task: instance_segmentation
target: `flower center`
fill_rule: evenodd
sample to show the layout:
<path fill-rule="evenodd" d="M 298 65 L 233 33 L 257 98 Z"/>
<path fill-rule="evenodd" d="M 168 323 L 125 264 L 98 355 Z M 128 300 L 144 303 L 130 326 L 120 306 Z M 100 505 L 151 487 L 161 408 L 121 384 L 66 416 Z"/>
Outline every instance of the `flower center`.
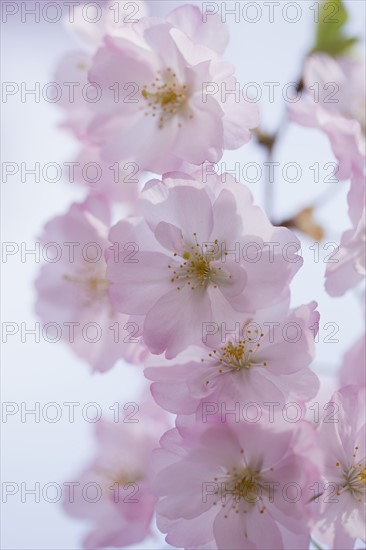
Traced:
<path fill-rule="evenodd" d="M 187 85 L 182 85 L 178 82 L 176 73 L 174 73 L 170 67 L 163 73 L 158 70 L 158 75 L 149 87 L 145 84 L 141 93 L 148 105 L 142 108 L 145 112 L 145 116 L 151 115 L 154 117 L 159 116 L 159 129 L 163 128 L 165 122 L 177 114 L 184 114 L 189 95 Z M 194 118 L 191 113 L 188 118 Z M 180 122 L 177 126 L 181 126 Z"/>
<path fill-rule="evenodd" d="M 186 251 L 183 255 L 183 258 L 188 261 L 189 265 L 188 272 L 192 273 L 193 277 L 197 279 L 202 282 L 209 280 L 214 271 L 210 266 L 210 262 L 201 254 L 196 251 L 192 258 L 190 253 Z"/>
<path fill-rule="evenodd" d="M 270 497 L 269 488 L 263 482 L 260 469 L 244 465 L 240 467 L 233 467 L 224 475 L 213 479 L 217 485 L 213 505 L 217 505 L 219 501 L 222 507 L 228 509 L 224 517 L 228 518 L 228 513 L 247 514 L 248 510 L 252 510 L 256 507 L 259 513 L 263 514 L 267 508 L 264 505 L 263 497 Z"/>
<path fill-rule="evenodd" d="M 257 356 L 260 348 L 260 341 L 264 334 L 255 329 L 254 333 L 250 330 L 247 331 L 248 336 L 235 342 L 230 341 L 224 346 L 219 349 L 214 349 L 209 354 L 209 362 L 214 364 L 212 365 L 218 369 L 213 375 L 213 379 L 217 375 L 238 371 L 248 370 L 253 367 L 266 367 L 268 363 Z M 206 379 L 205 383 L 208 385 L 210 381 Z M 201 362 L 205 361 L 203 358 Z"/>
<path fill-rule="evenodd" d="M 232 496 L 233 500 L 238 502 L 241 500 L 245 500 L 250 503 L 256 502 L 260 488 L 260 477 L 258 472 L 253 471 L 249 468 L 247 468 L 242 472 L 236 472 L 232 473 L 231 478 L 229 485 L 229 492 Z"/>
<path fill-rule="evenodd" d="M 359 472 L 358 476 L 358 480 L 360 481 L 360 483 L 366 486 L 366 467 L 365 467 Z"/>
<path fill-rule="evenodd" d="M 128 473 L 129 472 L 122 470 L 117 471 L 104 472 L 104 476 L 105 478 L 122 487 L 128 484 L 132 483 L 136 483 L 142 479 L 142 475 L 136 472 L 132 472 Z"/>
<path fill-rule="evenodd" d="M 180 284 L 176 287 L 179 291 L 186 283 L 193 291 L 197 288 L 206 289 L 209 284 L 213 283 L 214 288 L 217 288 L 217 284 L 220 275 L 225 278 L 221 267 L 212 267 L 211 262 L 214 258 L 213 252 L 204 253 L 203 248 L 197 241 L 197 235 L 195 232 L 193 235 L 196 242 L 181 254 L 182 263 L 177 267 L 168 264 L 168 269 L 172 270 L 171 282 Z M 178 253 L 174 252 L 172 256 L 177 257 Z M 216 239 L 213 244 L 217 246 L 218 242 Z M 205 246 L 208 247 L 207 243 Z"/>
<path fill-rule="evenodd" d="M 143 478 L 141 472 L 129 468 L 123 469 L 118 465 L 113 462 L 100 467 L 97 467 L 93 470 L 104 490 L 105 494 L 112 498 L 116 499 L 116 490 L 121 491 L 125 491 L 129 490 L 131 486 L 140 482 Z M 118 502 L 119 496 L 115 502 Z M 123 498 L 122 494 L 120 498 Z"/>
<path fill-rule="evenodd" d="M 63 275 L 63 279 L 69 282 L 80 285 L 85 299 L 86 305 L 90 305 L 98 301 L 103 301 L 107 296 L 110 284 L 108 280 L 106 280 L 104 276 L 104 272 L 97 272 L 92 274 L 88 273 L 81 273 L 77 276 L 73 276 L 66 274 Z"/>
<path fill-rule="evenodd" d="M 355 463 L 350 467 L 343 467 L 338 460 L 335 466 L 343 468 L 343 484 L 342 488 L 338 491 L 338 495 L 345 491 L 348 491 L 361 503 L 366 492 L 366 469 L 365 460 Z M 353 455 L 353 459 L 357 458 L 357 453 L 359 448 L 356 445 Z"/>

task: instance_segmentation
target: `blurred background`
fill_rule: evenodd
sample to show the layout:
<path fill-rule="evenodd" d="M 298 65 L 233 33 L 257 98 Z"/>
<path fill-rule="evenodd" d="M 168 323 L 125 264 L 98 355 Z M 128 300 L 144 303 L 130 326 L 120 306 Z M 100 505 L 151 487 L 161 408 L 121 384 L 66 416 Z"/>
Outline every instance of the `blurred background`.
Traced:
<path fill-rule="evenodd" d="M 141 371 L 120 361 L 109 373 L 91 375 L 88 366 L 77 358 L 64 343 L 36 342 L 34 336 L 28 335 L 22 343 L 20 331 L 4 340 L 3 333 L 1 384 L 3 404 L 11 402 L 30 409 L 53 402 L 61 405 L 63 414 L 59 422 L 47 422 L 41 415 L 38 423 L 30 413 L 23 422 L 20 412 L 2 419 L 2 482 L 25 483 L 29 489 L 40 483 L 72 481 L 93 453 L 93 425 L 82 417 L 80 410 L 86 403 L 97 402 L 105 418 L 112 415 L 110 408 L 116 402 L 138 401 L 141 388 L 145 388 Z M 326 242 L 339 242 L 341 235 L 350 225 L 347 213 L 346 197 L 349 182 L 327 183 L 323 181 L 328 172 L 320 167 L 335 160 L 326 137 L 318 131 L 289 124 L 275 151 L 275 161 L 285 164 L 293 161 L 301 165 L 302 175 L 297 183 L 286 182 L 279 171 L 273 189 L 273 220 L 280 221 L 290 218 L 303 208 L 322 202 L 314 216 L 326 233 L 320 245 L 320 261 L 314 261 L 313 239 L 300 234 L 305 263 L 293 282 L 293 306 L 316 299 L 321 314 L 320 331 L 314 370 L 320 375 L 331 375 L 337 371 L 344 353 L 363 331 L 361 293 L 351 291 L 341 298 L 330 298 L 324 291 L 324 257 L 332 251 L 322 249 Z M 285 84 L 299 80 L 303 59 L 313 44 L 315 28 L 313 2 L 281 2 L 272 23 L 269 19 L 269 9 L 259 0 L 263 15 L 254 23 L 227 16 L 231 40 L 224 57 L 236 65 L 238 81 L 242 83 L 255 82 L 263 89 L 260 105 L 262 130 L 276 131 L 285 113 L 286 105 L 281 92 Z M 72 136 L 58 127 L 64 116 L 58 105 L 41 100 L 38 104 L 31 95 L 22 103 L 18 93 L 1 104 L 3 126 L 2 161 L 27 165 L 72 162 L 75 158 L 79 146 Z M 18 12 L 2 22 L 2 82 L 25 83 L 29 88 L 52 81 L 55 67 L 64 54 L 79 48 L 79 43 L 61 22 L 35 21 L 30 14 L 23 23 Z M 33 250 L 43 226 L 50 218 L 67 210 L 71 202 L 85 198 L 86 188 L 61 180 L 54 183 L 43 181 L 37 182 L 29 175 L 24 183 L 18 174 L 2 181 L 2 242 L 21 243 Z M 88 528 L 86 524 L 65 516 L 59 503 L 37 502 L 31 495 L 22 502 L 19 493 L 2 502 L 2 549 L 77 549 Z M 19 253 L 2 261 L 2 323 L 15 323 L 31 330 L 38 320 L 34 314 L 35 295 L 33 285 L 41 264 L 29 253 L 23 262 Z M 253 140 L 249 145 L 223 157 L 227 170 L 234 170 L 237 162 L 244 166 L 251 161 L 261 165 L 266 160 L 262 149 Z M 363 49 L 365 11 L 365 3 L 358 0 L 344 0 L 349 14 L 348 31 L 362 38 L 358 48 Z M 164 15 L 185 1 L 147 1 L 151 15 Z M 264 182 L 249 175 L 247 183 L 259 205 L 265 206 Z M 80 402 L 74 422 L 70 423 L 64 402 Z M 270 103 L 265 82 L 279 82 L 274 102 Z M 164 548 L 163 538 L 148 539 L 144 548 Z M 282 10 L 284 4 L 296 4 L 295 8 L 288 7 L 288 19 L 294 19 L 294 8 L 300 16 L 295 23 L 285 19 Z M 321 179 L 316 184 L 311 166 L 319 162 Z M 2 2 L 2 10 L 5 4 L 34 6 L 35 2 Z M 218 2 L 230 9 L 235 2 Z M 323 342 L 335 330 L 332 342 Z M 328 322 L 337 328 L 323 328 Z M 201 6 L 202 2 L 189 2 Z"/>

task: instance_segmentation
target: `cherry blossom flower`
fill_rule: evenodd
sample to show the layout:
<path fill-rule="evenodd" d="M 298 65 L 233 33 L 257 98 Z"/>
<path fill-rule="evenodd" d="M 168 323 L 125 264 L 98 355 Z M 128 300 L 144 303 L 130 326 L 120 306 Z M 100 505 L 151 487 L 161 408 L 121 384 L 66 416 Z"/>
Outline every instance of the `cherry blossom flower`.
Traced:
<path fill-rule="evenodd" d="M 332 296 L 340 296 L 363 280 L 366 274 L 366 248 L 365 209 L 365 183 L 363 173 L 356 173 L 351 182 L 351 188 L 348 195 L 349 213 L 353 225 L 352 229 L 348 230 L 343 234 L 338 251 L 332 255 L 332 262 L 327 265 L 325 287 L 328 293 Z"/>
<path fill-rule="evenodd" d="M 345 355 L 341 369 L 339 374 L 340 386 L 341 387 L 349 385 L 366 386 L 366 336 L 364 333 L 350 348 Z"/>
<path fill-rule="evenodd" d="M 237 149 L 250 139 L 250 129 L 258 126 L 258 112 L 255 104 L 247 102 L 241 93 L 237 98 L 233 92 L 238 86 L 232 65 L 222 60 L 217 52 L 221 52 L 226 44 L 226 26 L 216 18 L 208 26 L 204 24 L 199 10 L 191 6 L 184 6 L 164 20 L 153 18 L 143 18 L 138 23 L 122 28 L 122 36 L 105 35 L 103 44 L 95 54 L 89 74 L 89 82 L 98 84 L 102 93 L 102 99 L 95 105 L 98 111 L 88 127 L 88 139 L 101 148 L 103 158 L 114 161 L 134 158 L 141 168 L 158 173 L 178 169 L 184 161 L 198 166 L 206 160 L 216 162 L 221 158 L 224 149 Z M 224 39 L 218 39 L 216 47 L 212 47 L 217 38 L 219 28 L 223 29 Z"/>
<path fill-rule="evenodd" d="M 329 373 L 319 372 L 318 376 L 319 384 L 319 390 L 315 397 L 306 404 L 305 420 L 311 422 L 314 426 L 319 424 L 321 417 L 320 411 L 328 410 L 329 405 L 328 404 L 331 400 L 332 394 L 339 388 L 336 378 L 332 372 Z M 316 362 L 313 367 L 317 367 Z"/>
<path fill-rule="evenodd" d="M 332 396 L 333 409 L 328 411 L 324 416 L 319 427 L 319 440 L 325 456 L 323 484 L 320 484 L 319 495 L 314 495 L 315 515 L 319 520 L 314 531 L 319 541 L 335 549 L 353 548 L 357 539 L 366 540 L 365 519 L 366 472 L 365 444 L 366 440 L 365 425 L 365 388 L 360 388 L 356 386 L 346 386 Z"/>
<path fill-rule="evenodd" d="M 61 122 L 61 128 L 68 130 L 78 139 L 83 147 L 69 169 L 69 182 L 87 186 L 90 194 L 103 195 L 110 201 L 116 201 L 128 204 L 131 209 L 136 204 L 141 176 L 141 172 L 137 163 L 129 159 L 119 163 L 105 161 L 101 158 L 99 149 L 94 145 L 90 143 L 87 137 L 87 129 L 94 115 L 94 103 L 86 100 L 86 97 L 94 97 L 98 92 L 88 83 L 87 72 L 91 63 L 91 55 L 85 52 L 71 52 L 64 57 L 57 68 L 55 76 L 55 80 L 64 92 L 59 103 L 66 113 L 66 119 Z M 64 83 L 75 83 L 72 87 L 66 88 Z"/>
<path fill-rule="evenodd" d="M 352 230 L 346 231 L 341 240 L 340 247 L 332 258 L 338 262 L 327 265 L 326 275 L 326 289 L 331 296 L 338 296 L 342 295 L 350 288 L 356 285 L 363 280 L 366 274 L 365 263 L 366 232 L 365 225 L 365 208 L 356 227 Z"/>
<path fill-rule="evenodd" d="M 292 430 L 260 424 L 238 423 L 220 423 L 216 421 L 205 424 L 197 423 L 188 427 L 169 431 L 160 439 L 161 449 L 155 451 L 155 466 L 157 471 L 155 486 L 161 498 L 157 505 L 157 521 L 159 529 L 167 534 L 166 541 L 173 546 L 188 549 L 212 548 L 225 549 L 258 549 L 309 548 L 309 514 L 306 508 L 309 487 L 318 474 L 318 470 L 313 460 L 317 455 L 314 433 L 310 426 L 302 424 Z"/>
<path fill-rule="evenodd" d="M 102 372 L 111 368 L 120 357 L 132 363 L 137 363 L 149 353 L 139 341 L 140 329 L 140 319 L 117 313 L 111 305 L 108 294 L 109 283 L 106 278 L 106 266 L 104 255 L 109 243 L 107 239 L 109 216 L 105 203 L 89 198 L 85 203 L 72 205 L 66 214 L 54 218 L 46 224 L 40 242 L 48 251 L 48 245 L 53 255 L 51 261 L 42 266 L 36 285 L 37 294 L 36 312 L 45 324 L 50 323 L 50 339 L 56 338 L 59 332 L 77 355 L 88 362 L 93 370 Z M 53 336 L 51 324 L 58 328 Z"/>
<path fill-rule="evenodd" d="M 109 0 L 96 4 L 74 6 L 72 18 L 65 18 L 66 28 L 83 44 L 83 50 L 70 52 L 61 59 L 55 71 L 55 80 L 63 91 L 59 103 L 67 115 L 67 121 L 61 125 L 71 129 L 80 140 L 85 139 L 85 132 L 94 115 L 95 106 L 94 99 L 98 97 L 98 90 L 89 83 L 87 75 L 92 63 L 92 56 L 100 45 L 105 35 L 118 36 L 124 27 L 131 25 L 142 17 L 147 16 L 147 7 L 143 1 L 137 0 L 132 3 L 125 0 Z M 134 12 L 132 18 L 131 8 Z"/>
<path fill-rule="evenodd" d="M 139 0 L 133 3 L 126 0 L 118 0 L 119 7 L 115 1 L 110 0 L 101 3 L 99 9 L 92 5 L 88 7 L 87 19 L 84 14 L 85 6 L 79 5 L 74 8 L 74 19 L 72 23 L 67 18 L 66 23 L 69 30 L 79 38 L 85 46 L 83 50 L 71 52 L 64 56 L 58 65 L 55 74 L 55 80 L 64 91 L 58 103 L 63 107 L 67 115 L 67 121 L 61 125 L 71 129 L 80 140 L 84 141 L 84 145 L 92 145 L 88 142 L 86 131 L 95 114 L 96 102 L 99 96 L 99 91 L 94 83 L 90 83 L 88 79 L 88 72 L 92 66 L 93 56 L 102 44 L 105 36 L 123 37 L 125 29 L 132 26 L 141 18 L 147 16 L 147 8 L 145 3 Z M 219 54 L 223 53 L 229 40 L 228 31 L 226 25 L 222 24 L 219 16 L 215 14 L 204 24 L 200 8 L 188 5 L 173 10 L 165 20 L 179 28 L 195 43 L 204 45 Z M 135 13 L 131 16 L 131 7 Z M 102 16 L 98 19 L 100 11 Z"/>
<path fill-rule="evenodd" d="M 75 137 L 87 145 L 86 131 L 93 117 L 94 106 L 93 99 L 98 97 L 98 91 L 95 86 L 90 85 L 87 77 L 92 59 L 91 54 L 86 51 L 73 51 L 67 53 L 60 61 L 55 70 L 54 80 L 60 87 L 63 92 L 58 103 L 58 104 L 64 111 L 66 115 L 66 119 L 61 122 L 60 126 L 72 132 Z"/>
<path fill-rule="evenodd" d="M 353 171 L 362 169 L 365 161 L 365 99 L 364 60 L 347 57 L 335 59 L 324 53 L 315 53 L 306 60 L 303 76 L 306 95 L 304 99 L 291 105 L 289 114 L 292 120 L 304 126 L 318 128 L 324 132 L 330 140 L 333 151 L 339 162 L 338 179 L 347 179 L 352 176 Z"/>
<path fill-rule="evenodd" d="M 308 367 L 314 356 L 314 341 L 319 315 L 314 309 L 317 305 L 313 303 L 287 312 L 274 320 L 268 313 L 243 324 L 239 322 L 240 317 L 237 313 L 230 323 L 220 326 L 208 325 L 204 340 L 207 346 L 197 351 L 197 359 L 185 364 L 176 364 L 145 369 L 145 376 L 152 381 L 151 390 L 156 402 L 171 413 L 188 414 L 196 412 L 198 408 L 203 416 L 206 404 L 217 404 L 217 411 L 223 403 L 227 410 L 235 410 L 236 405 L 253 404 L 258 408 L 254 415 L 270 410 L 263 405 L 270 402 L 283 406 L 286 401 L 307 401 L 316 395 L 319 385 L 317 377 Z"/>
<path fill-rule="evenodd" d="M 287 298 L 289 294 L 288 284 L 301 265 L 302 260 L 296 253 L 300 248 L 298 241 L 288 229 L 273 227 L 260 209 L 253 206 L 251 196 L 247 189 L 228 176 L 224 185 L 218 177 L 212 187 L 185 175 L 174 178 L 168 177 L 161 182 L 154 180 L 146 185 L 146 192 L 142 194 L 142 207 L 143 219 L 123 220 L 112 228 L 109 237 L 113 245 L 108 257 L 107 278 L 111 282 L 110 297 L 115 308 L 123 313 L 145 316 L 143 331 L 144 341 L 152 353 L 159 354 L 166 351 L 166 357 L 171 358 L 188 346 L 200 343 L 203 323 L 212 322 L 221 323 L 232 316 L 233 311 L 245 312 L 249 319 L 257 309 L 271 306 Z"/>
<path fill-rule="evenodd" d="M 89 83 L 88 72 L 92 65 L 93 55 L 102 44 L 104 35 L 113 36 L 123 36 L 123 29 L 134 26 L 134 23 L 126 23 L 132 18 L 127 14 L 134 6 L 133 18 L 137 20 L 146 15 L 146 7 L 143 2 L 130 2 L 119 0 L 118 14 L 116 2 L 104 2 L 100 5 L 102 16 L 98 21 L 98 8 L 92 5 L 88 6 L 88 19 L 93 20 L 95 10 L 95 23 L 88 22 L 83 14 L 85 9 L 83 5 L 75 7 L 74 22 L 68 25 L 71 30 L 89 46 L 83 50 L 71 52 L 64 56 L 57 67 L 54 79 L 63 92 L 58 103 L 63 109 L 67 118 L 61 122 L 61 127 L 71 131 L 82 144 L 83 149 L 76 161 L 96 162 L 102 171 L 102 177 L 94 182 L 88 182 L 91 192 L 104 193 L 109 199 L 127 202 L 134 198 L 136 189 L 135 179 L 141 179 L 141 171 L 134 154 L 124 157 L 120 164 L 120 173 L 117 178 L 116 159 L 101 159 L 99 148 L 91 142 L 88 132 L 89 127 L 95 116 L 101 90 L 96 83 Z M 199 7 L 185 6 L 173 10 L 165 19 L 172 25 L 178 26 L 193 42 L 207 46 L 218 54 L 222 54 L 229 40 L 227 27 L 222 24 L 219 15 L 213 15 L 204 25 Z M 83 164 L 76 172 L 78 182 L 85 183 L 85 177 L 79 177 Z"/>
<path fill-rule="evenodd" d="M 129 409 L 130 422 L 123 421 L 121 415 L 118 422 L 102 419 L 97 423 L 95 434 L 97 447 L 94 459 L 79 475 L 77 481 L 78 485 L 66 492 L 64 503 L 64 510 L 73 517 L 91 521 L 92 527 L 83 542 L 83 548 L 88 549 L 108 547 L 122 547 L 141 542 L 151 533 L 151 524 L 157 499 L 152 488 L 153 473 L 151 467 L 151 453 L 158 444 L 159 437 L 168 424 L 163 412 L 146 401 L 135 411 Z"/>
<path fill-rule="evenodd" d="M 109 200 L 127 203 L 132 206 L 137 196 L 140 173 L 139 168 L 132 159 L 120 164 L 103 161 L 100 157 L 100 151 L 90 143 L 87 137 L 87 129 L 95 113 L 95 101 L 98 101 L 99 91 L 95 85 L 89 83 L 88 72 L 92 63 L 92 57 L 102 43 L 104 35 L 118 36 L 122 29 L 127 26 L 132 25 L 147 14 L 147 7 L 145 2 L 138 0 L 131 2 L 127 0 L 110 0 L 97 3 L 81 4 L 73 7 L 73 17 L 64 18 L 67 29 L 83 44 L 83 50 L 67 53 L 61 60 L 56 68 L 54 80 L 63 92 L 58 103 L 65 112 L 66 119 L 61 122 L 60 126 L 72 132 L 77 139 L 82 143 L 82 150 L 75 161 L 70 181 L 89 185 L 90 194 L 105 195 Z M 89 162 L 95 166 L 95 172 Z"/>

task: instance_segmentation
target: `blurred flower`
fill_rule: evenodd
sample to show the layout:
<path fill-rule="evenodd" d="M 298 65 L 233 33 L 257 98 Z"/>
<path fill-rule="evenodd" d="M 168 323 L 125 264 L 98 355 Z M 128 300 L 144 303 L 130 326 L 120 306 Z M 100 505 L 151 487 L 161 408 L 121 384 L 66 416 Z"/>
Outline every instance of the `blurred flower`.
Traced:
<path fill-rule="evenodd" d="M 365 388 L 359 388 L 355 386 L 347 386 L 334 394 L 331 400 L 333 407 L 326 412 L 320 424 L 319 431 L 319 441 L 325 457 L 324 474 L 324 494 L 315 499 L 314 506 L 318 520 L 315 533 L 319 541 L 326 544 L 331 548 L 338 549 L 353 548 L 357 539 L 366 540 L 365 525 L 366 468 L 365 449 L 366 438 L 365 427 Z"/>
<path fill-rule="evenodd" d="M 64 500 L 64 509 L 68 514 L 77 518 L 88 519 L 93 523 L 93 527 L 83 541 L 83 548 L 88 549 L 111 547 L 122 547 L 141 542 L 151 533 L 151 523 L 157 498 L 152 488 L 151 452 L 157 446 L 161 433 L 168 427 L 167 416 L 152 403 L 144 402 L 138 410 L 129 412 L 129 420 L 122 419 L 118 421 L 100 420 L 96 426 L 96 441 L 97 447 L 94 459 L 79 476 L 71 498 L 69 491 Z M 89 492 L 85 489 L 89 486 Z"/>
<path fill-rule="evenodd" d="M 357 173 L 353 178 L 350 191 L 348 195 L 349 213 L 354 227 L 343 234 L 338 251 L 332 255 L 332 262 L 327 264 L 325 287 L 328 293 L 332 296 L 341 296 L 348 290 L 354 287 L 364 279 L 366 274 L 365 258 L 366 254 L 365 202 L 365 181 L 362 173 Z"/>
<path fill-rule="evenodd" d="M 104 35 L 118 36 L 124 27 L 132 25 L 147 14 L 147 7 L 144 1 L 137 0 L 131 3 L 127 0 L 109 0 L 98 3 L 81 4 L 73 8 L 73 22 L 69 17 L 65 19 L 66 28 L 79 39 L 83 46 L 83 50 L 71 52 L 65 55 L 59 63 L 56 69 L 54 78 L 63 91 L 59 103 L 66 115 L 66 119 L 61 123 L 61 127 L 70 130 L 82 144 L 82 149 L 74 163 L 75 182 L 88 185 L 90 193 L 100 195 L 104 194 L 109 201 L 121 201 L 133 208 L 138 192 L 138 178 L 141 174 L 138 165 L 132 161 L 119 164 L 115 163 L 105 162 L 100 158 L 100 151 L 87 140 L 87 129 L 95 113 L 94 98 L 98 96 L 98 91 L 89 83 L 88 72 L 91 66 L 93 54 L 102 43 Z M 88 174 L 92 174 L 89 179 Z"/>
<path fill-rule="evenodd" d="M 336 175 L 339 180 L 350 178 L 354 171 L 363 169 L 365 161 L 365 93 L 364 60 L 346 57 L 335 59 L 324 53 L 312 55 L 306 60 L 303 77 L 305 92 L 304 100 L 291 104 L 289 113 L 292 120 L 304 126 L 318 128 L 324 132 L 330 140 L 333 151 L 339 162 L 339 169 Z"/>
<path fill-rule="evenodd" d="M 118 313 L 113 309 L 108 296 L 109 283 L 106 278 L 106 267 L 104 253 L 109 244 L 107 238 L 109 218 L 108 208 L 102 200 L 90 198 L 84 203 L 72 205 L 67 213 L 56 217 L 47 223 L 40 239 L 42 246 L 56 246 L 59 251 L 55 261 L 49 262 L 42 267 L 36 283 L 37 297 L 36 312 L 45 324 L 49 323 L 57 325 L 64 341 L 68 343 L 76 354 L 89 363 L 93 370 L 103 372 L 111 368 L 119 358 L 123 358 L 130 363 L 139 363 L 148 352 L 138 339 L 140 335 L 140 323 L 139 319 Z"/>
<path fill-rule="evenodd" d="M 341 387 L 349 385 L 366 386 L 366 336 L 364 333 L 350 348 L 345 355 L 344 358 L 339 375 L 339 382 Z"/>
<path fill-rule="evenodd" d="M 81 51 L 70 52 L 63 57 L 56 69 L 55 80 L 64 90 L 66 85 L 70 93 L 63 93 L 59 102 L 66 112 L 68 120 L 62 125 L 73 130 L 78 138 L 82 140 L 85 136 L 86 129 L 93 116 L 95 108 L 92 91 L 89 96 L 84 89 L 89 86 L 87 75 L 91 65 L 93 55 L 101 44 L 105 35 L 118 36 L 124 27 L 135 24 L 130 20 L 136 21 L 148 14 L 145 2 L 137 0 L 132 3 L 127 0 L 107 0 L 100 3 L 74 6 L 72 22 L 70 17 L 65 18 L 65 24 L 68 30 L 78 38 L 84 47 Z M 134 12 L 133 17 L 130 15 L 132 7 Z"/>

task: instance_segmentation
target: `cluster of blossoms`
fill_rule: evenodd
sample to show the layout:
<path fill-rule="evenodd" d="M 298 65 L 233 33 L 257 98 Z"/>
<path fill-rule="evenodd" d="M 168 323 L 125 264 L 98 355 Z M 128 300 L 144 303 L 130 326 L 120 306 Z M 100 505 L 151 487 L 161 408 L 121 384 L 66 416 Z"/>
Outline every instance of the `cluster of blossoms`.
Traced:
<path fill-rule="evenodd" d="M 79 478 L 83 483 L 96 482 L 103 488 L 97 503 L 78 498 L 64 503 L 68 514 L 93 521 L 93 529 L 84 540 L 84 548 L 119 547 L 141 542 L 152 533 L 153 516 L 170 546 L 188 549 L 253 549 L 308 548 L 312 537 L 332 548 L 352 548 L 357 539 L 365 540 L 363 510 L 366 488 L 363 340 L 358 341 L 345 357 L 338 390 L 330 400 L 335 415 L 327 411 L 314 422 L 305 413 L 319 391 L 319 377 L 311 368 L 319 322 L 316 302 L 291 307 L 290 283 L 302 265 L 299 240 L 290 229 L 274 226 L 254 201 L 247 187 L 229 175 L 202 177 L 201 164 L 220 160 L 225 150 L 243 146 L 259 123 L 256 104 L 204 93 L 207 83 L 234 88 L 236 82 L 234 66 L 221 59 L 229 38 L 225 24 L 213 13 L 204 24 L 199 7 L 181 6 L 163 19 L 148 16 L 145 4 L 138 2 L 138 22 L 113 23 L 108 3 L 103 4 L 104 20 L 92 27 L 77 16 L 75 26 L 89 48 L 65 57 L 57 71 L 57 81 L 97 84 L 102 96 L 97 103 L 86 103 L 80 94 L 73 103 L 65 103 L 66 123 L 82 145 L 79 159 L 96 161 L 105 168 L 116 162 L 122 175 L 135 163 L 142 178 L 148 170 L 158 175 L 143 186 L 117 183 L 106 168 L 97 188 L 89 189 L 86 199 L 46 224 L 40 241 L 73 244 L 72 255 L 43 267 L 37 281 L 37 313 L 46 324 L 56 320 L 75 329 L 66 339 L 75 353 L 95 371 L 106 372 L 120 359 L 144 368 L 154 402 L 144 395 L 138 424 L 100 423 L 97 430 L 98 453 Z M 315 54 L 305 65 L 304 86 L 309 89 L 313 78 L 328 80 L 328 72 L 342 84 L 342 102 L 330 109 L 321 101 L 315 105 L 309 95 L 290 114 L 300 124 L 319 128 L 329 136 L 344 179 L 350 177 L 349 210 L 353 228 L 344 234 L 337 258 L 325 275 L 328 293 L 338 296 L 358 283 L 365 273 L 364 232 L 363 132 L 361 98 L 348 91 L 361 76 L 358 62 Z M 86 338 L 83 329 L 88 324 L 97 329 L 96 338 Z M 295 408 L 295 421 L 288 411 Z"/>

